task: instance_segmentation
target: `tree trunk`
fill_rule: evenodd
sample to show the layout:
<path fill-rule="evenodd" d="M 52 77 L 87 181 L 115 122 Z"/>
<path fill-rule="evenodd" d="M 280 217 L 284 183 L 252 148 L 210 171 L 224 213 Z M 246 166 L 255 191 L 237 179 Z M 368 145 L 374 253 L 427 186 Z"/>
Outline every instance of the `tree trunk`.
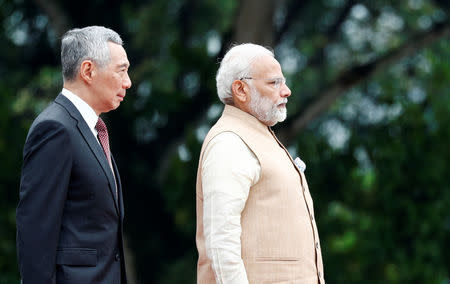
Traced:
<path fill-rule="evenodd" d="M 343 73 L 333 82 L 318 94 L 316 99 L 303 110 L 295 117 L 286 124 L 278 133 L 279 138 L 285 145 L 289 145 L 292 140 L 312 121 L 329 109 L 333 103 L 347 91 L 361 82 L 368 79 L 378 72 L 387 68 L 393 64 L 398 62 L 402 59 L 413 54 L 422 48 L 430 45 L 439 39 L 450 36 L 450 21 L 444 23 L 435 25 L 431 30 L 417 35 L 407 42 L 398 48 L 375 60 L 369 63 L 357 66 Z"/>
<path fill-rule="evenodd" d="M 242 0 L 238 12 L 238 16 L 235 25 L 235 33 L 233 39 L 233 43 L 244 43 L 248 42 L 258 44 L 265 46 L 272 46 L 274 39 L 274 27 L 273 23 L 276 6 L 276 0 Z"/>

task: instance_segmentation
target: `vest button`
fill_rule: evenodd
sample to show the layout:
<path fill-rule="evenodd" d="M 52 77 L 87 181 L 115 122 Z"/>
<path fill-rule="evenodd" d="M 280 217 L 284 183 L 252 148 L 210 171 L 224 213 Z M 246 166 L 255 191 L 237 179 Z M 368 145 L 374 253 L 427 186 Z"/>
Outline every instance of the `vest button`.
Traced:
<path fill-rule="evenodd" d="M 120 260 L 120 256 L 119 253 L 116 253 L 115 256 L 115 261 L 119 261 Z"/>
<path fill-rule="evenodd" d="M 316 249 L 319 249 L 319 244 L 320 243 L 316 242 Z"/>

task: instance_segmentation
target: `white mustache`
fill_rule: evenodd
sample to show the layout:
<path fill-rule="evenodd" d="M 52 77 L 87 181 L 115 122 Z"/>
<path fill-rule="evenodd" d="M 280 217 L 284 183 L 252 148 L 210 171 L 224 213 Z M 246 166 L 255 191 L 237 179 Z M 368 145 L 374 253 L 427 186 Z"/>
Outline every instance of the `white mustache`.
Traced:
<path fill-rule="evenodd" d="M 281 101 L 277 103 L 277 107 L 278 106 L 282 104 L 287 104 L 288 100 L 287 98 L 283 98 L 282 100 L 281 98 Z"/>

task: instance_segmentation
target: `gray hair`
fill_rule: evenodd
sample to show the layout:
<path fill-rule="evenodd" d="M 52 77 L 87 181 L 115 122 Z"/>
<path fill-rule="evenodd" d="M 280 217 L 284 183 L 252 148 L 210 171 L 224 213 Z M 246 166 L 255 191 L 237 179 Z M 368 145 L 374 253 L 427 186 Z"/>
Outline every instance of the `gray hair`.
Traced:
<path fill-rule="evenodd" d="M 110 29 L 100 26 L 90 26 L 79 29 L 73 29 L 66 32 L 62 39 L 61 52 L 61 60 L 63 77 L 64 81 L 71 81 L 75 79 L 81 64 L 85 60 L 92 60 L 102 68 L 108 64 L 110 60 L 110 51 L 107 43 L 110 42 L 121 45 L 123 44 L 122 40 L 118 33 Z"/>
<path fill-rule="evenodd" d="M 225 104 L 233 104 L 231 87 L 233 82 L 243 77 L 250 76 L 253 62 L 258 58 L 264 56 L 270 56 L 274 57 L 274 52 L 262 46 L 250 43 L 246 43 L 244 44 L 236 45 L 229 49 L 222 60 L 216 76 L 216 83 L 218 95 L 221 101 Z"/>

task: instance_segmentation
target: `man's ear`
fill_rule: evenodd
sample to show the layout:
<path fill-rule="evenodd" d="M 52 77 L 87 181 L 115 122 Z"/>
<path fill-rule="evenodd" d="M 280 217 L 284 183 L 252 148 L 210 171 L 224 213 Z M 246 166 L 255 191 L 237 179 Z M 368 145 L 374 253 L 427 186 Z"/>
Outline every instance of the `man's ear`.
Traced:
<path fill-rule="evenodd" d="M 94 64 L 91 60 L 85 60 L 81 63 L 80 70 L 80 76 L 82 80 L 88 84 L 91 84 L 94 76 L 95 76 L 96 72 Z"/>
<path fill-rule="evenodd" d="M 242 104 L 246 104 L 249 100 L 250 91 L 248 85 L 246 84 L 241 80 L 235 80 L 232 84 L 232 92 L 235 103 Z"/>

